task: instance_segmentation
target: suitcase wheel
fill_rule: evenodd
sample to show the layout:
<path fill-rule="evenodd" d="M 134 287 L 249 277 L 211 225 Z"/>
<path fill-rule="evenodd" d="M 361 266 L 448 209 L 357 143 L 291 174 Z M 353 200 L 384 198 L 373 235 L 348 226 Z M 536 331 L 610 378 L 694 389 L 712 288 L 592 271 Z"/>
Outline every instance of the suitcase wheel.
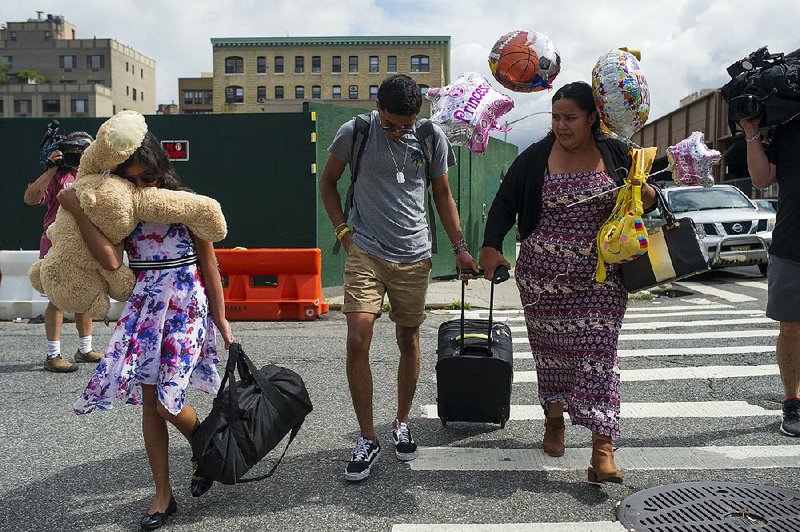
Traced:
<path fill-rule="evenodd" d="M 500 423 L 500 428 L 503 429 L 505 428 L 506 422 L 507 421 L 503 420 Z"/>
<path fill-rule="evenodd" d="M 445 427 L 446 427 L 447 423 L 447 420 L 444 418 L 440 418 L 442 426 Z"/>

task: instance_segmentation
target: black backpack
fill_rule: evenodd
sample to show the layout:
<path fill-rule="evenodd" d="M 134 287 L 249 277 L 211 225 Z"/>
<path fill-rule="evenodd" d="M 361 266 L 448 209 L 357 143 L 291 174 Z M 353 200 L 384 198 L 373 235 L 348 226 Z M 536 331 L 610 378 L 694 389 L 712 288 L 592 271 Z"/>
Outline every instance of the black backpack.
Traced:
<path fill-rule="evenodd" d="M 231 344 L 225 373 L 210 413 L 194 432 L 191 442 L 193 454 L 198 463 L 197 475 L 206 477 L 225 484 L 232 484 L 262 480 L 272 475 L 284 456 L 306 417 L 313 409 L 307 390 L 301 377 L 293 371 L 269 363 L 258 371 L 239 344 Z M 287 434 L 291 434 L 283 452 L 268 473 L 250 478 L 242 478 L 244 474 L 274 448 Z M 236 379 L 237 370 L 241 380 Z"/>
<path fill-rule="evenodd" d="M 371 123 L 371 113 L 364 113 L 354 117 L 355 124 L 351 146 L 352 150 L 350 160 L 351 180 L 344 203 L 344 218 L 348 220 L 354 197 L 354 186 L 357 178 L 361 160 L 369 135 Z M 427 184 L 430 185 L 430 179 L 429 175 L 430 163 L 435 157 L 436 143 L 432 141 L 430 149 L 425 141 L 434 134 L 434 123 L 428 119 L 423 118 L 416 121 L 414 133 L 421 147 L 426 165 Z M 429 190 L 427 196 L 429 225 L 431 233 L 432 245 L 432 252 L 437 254 L 438 250 L 436 231 L 435 208 Z M 455 154 L 448 141 L 448 150 L 447 163 L 448 167 L 455 165 Z M 337 238 L 333 248 L 333 255 L 337 255 L 342 243 Z M 433 150 L 430 154 L 428 150 Z"/>

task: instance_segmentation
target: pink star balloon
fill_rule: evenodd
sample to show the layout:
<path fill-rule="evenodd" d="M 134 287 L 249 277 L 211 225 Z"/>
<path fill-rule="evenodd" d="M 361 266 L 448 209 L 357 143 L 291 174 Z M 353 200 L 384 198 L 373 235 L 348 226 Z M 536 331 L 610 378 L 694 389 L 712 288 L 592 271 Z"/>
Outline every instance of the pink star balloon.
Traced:
<path fill-rule="evenodd" d="M 669 167 L 672 172 L 675 185 L 700 185 L 708 188 L 714 184 L 714 178 L 711 172 L 713 166 L 720 161 L 722 155 L 719 151 L 708 148 L 704 141 L 704 133 L 695 131 L 687 138 L 667 148 L 667 155 L 669 163 Z"/>

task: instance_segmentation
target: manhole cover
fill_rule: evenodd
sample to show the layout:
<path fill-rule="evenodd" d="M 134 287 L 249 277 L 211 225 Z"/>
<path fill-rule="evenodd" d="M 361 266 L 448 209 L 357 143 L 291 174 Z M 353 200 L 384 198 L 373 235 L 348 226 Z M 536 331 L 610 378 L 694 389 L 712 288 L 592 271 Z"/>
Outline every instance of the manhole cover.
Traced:
<path fill-rule="evenodd" d="M 758 530 L 764 532 L 800 532 L 800 492 L 776 487 L 732 482 L 690 482 L 655 487 L 632 494 L 623 500 L 618 507 L 617 516 L 622 525 L 631 532 L 710 532 Z"/>

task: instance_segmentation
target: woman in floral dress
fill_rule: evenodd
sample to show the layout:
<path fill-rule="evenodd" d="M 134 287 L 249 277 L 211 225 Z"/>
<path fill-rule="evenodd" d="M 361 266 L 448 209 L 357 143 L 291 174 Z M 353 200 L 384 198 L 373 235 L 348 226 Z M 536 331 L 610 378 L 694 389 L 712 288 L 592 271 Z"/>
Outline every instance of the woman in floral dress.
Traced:
<path fill-rule="evenodd" d="M 550 456 L 564 455 L 564 408 L 568 411 L 572 423 L 591 429 L 593 448 L 588 475 L 590 482 L 622 482 L 623 475 L 615 466 L 611 439 L 619 437 L 620 386 L 617 347 L 619 333 L 627 304 L 627 297 L 617 266 L 609 265 L 606 282 L 595 282 L 597 260 L 596 239 L 598 231 L 610 214 L 616 202 L 615 187 L 621 184 L 631 163 L 625 143 L 602 137 L 591 88 L 587 83 L 575 82 L 558 89 L 552 100 L 552 130 L 544 139 L 532 145 L 518 156 L 506 174 L 488 215 L 480 261 L 489 279 L 499 264 L 510 266 L 501 253 L 503 239 L 516 220 L 520 226 L 521 245 L 515 275 L 523 304 L 529 339 L 536 366 L 540 401 L 546 415 L 543 449 Z M 642 190 L 643 203 L 647 209 L 655 204 L 655 191 L 646 183 Z"/>
<path fill-rule="evenodd" d="M 207 393 L 216 394 L 220 384 L 215 334 L 218 328 L 227 349 L 235 340 L 225 316 L 221 281 L 211 243 L 193 236 L 185 226 L 179 224 L 165 225 L 141 222 L 123 243 L 136 277 L 134 291 L 114 329 L 106 354 L 98 364 L 89 384 L 73 406 L 77 414 L 110 409 L 115 398 L 143 407 L 142 430 L 147 454 L 156 488 L 155 497 L 141 523 L 143 530 L 161 527 L 177 508 L 169 480 L 167 422 L 171 423 L 189 440 L 199 420 L 196 412 L 185 400 L 189 384 Z M 148 131 L 140 148 L 114 172 L 141 187 L 182 188 L 179 179 L 157 139 Z M 74 216 L 92 253 L 105 269 L 113 270 L 122 266 L 122 244 L 116 247 L 95 227 L 81 209 L 73 189 L 67 189 L 57 196 L 62 206 Z M 211 480 L 195 475 L 192 480 L 192 494 L 198 497 L 212 486 Z"/>

